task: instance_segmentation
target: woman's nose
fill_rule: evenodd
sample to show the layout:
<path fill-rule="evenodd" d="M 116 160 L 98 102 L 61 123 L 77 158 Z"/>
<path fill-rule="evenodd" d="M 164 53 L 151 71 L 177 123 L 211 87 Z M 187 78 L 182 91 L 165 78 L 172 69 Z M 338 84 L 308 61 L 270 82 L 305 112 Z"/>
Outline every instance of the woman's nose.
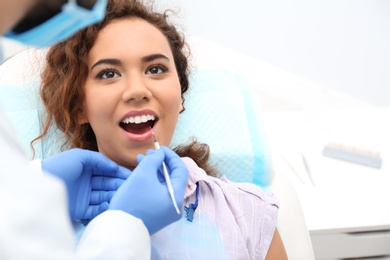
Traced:
<path fill-rule="evenodd" d="M 152 95 L 151 92 L 148 87 L 147 83 L 148 83 L 146 78 L 141 75 L 132 75 L 132 76 L 127 79 L 129 80 L 126 80 L 126 84 L 125 89 L 123 93 L 123 99 L 125 102 L 136 101 L 136 102 L 144 100 L 149 100 Z"/>

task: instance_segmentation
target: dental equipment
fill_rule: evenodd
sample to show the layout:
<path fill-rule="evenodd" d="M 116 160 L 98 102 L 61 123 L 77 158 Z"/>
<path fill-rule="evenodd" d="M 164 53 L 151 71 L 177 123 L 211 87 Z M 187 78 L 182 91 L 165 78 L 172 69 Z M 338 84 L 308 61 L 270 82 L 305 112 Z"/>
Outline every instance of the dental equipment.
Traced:
<path fill-rule="evenodd" d="M 301 151 L 300 155 L 301 153 L 301 156 L 305 169 L 310 180 L 313 186 L 314 187 L 315 187 L 315 183 L 313 177 L 308 163 L 303 153 Z"/>
<path fill-rule="evenodd" d="M 165 162 L 163 160 L 162 165 L 163 169 L 164 177 L 166 181 L 168 190 L 170 195 L 172 199 L 173 204 L 176 210 L 177 214 L 180 214 L 180 211 L 178 207 L 175 199 L 172 185 Z M 160 146 L 156 139 L 154 132 L 152 132 L 153 139 L 155 148 L 156 150 L 160 149 Z"/>

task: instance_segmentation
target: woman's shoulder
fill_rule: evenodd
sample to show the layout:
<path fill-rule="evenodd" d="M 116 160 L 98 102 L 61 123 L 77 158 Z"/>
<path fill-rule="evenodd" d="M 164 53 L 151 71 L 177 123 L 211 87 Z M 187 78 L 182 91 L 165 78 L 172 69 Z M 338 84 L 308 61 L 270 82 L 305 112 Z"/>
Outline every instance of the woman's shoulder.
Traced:
<path fill-rule="evenodd" d="M 275 206 L 279 207 L 279 203 L 277 199 L 273 193 L 265 190 L 259 186 L 252 183 L 244 182 L 233 182 L 229 180 L 226 176 L 222 176 L 221 178 L 218 178 L 217 182 L 227 183 L 225 184 L 232 189 L 245 194 L 248 194 L 248 196 L 253 196 L 257 197 L 263 201 Z M 214 179 L 216 178 L 210 177 Z"/>
<path fill-rule="evenodd" d="M 210 190 L 210 193 L 214 194 L 222 194 L 227 199 L 241 199 L 245 200 L 246 198 L 250 199 L 251 198 L 260 203 L 264 203 L 273 206 L 279 207 L 279 203 L 276 197 L 270 192 L 265 191 L 259 186 L 252 183 L 244 182 L 232 182 L 225 176 L 219 177 L 221 178 L 216 177 L 208 176 L 203 169 L 197 166 L 193 160 L 189 158 L 182 158 L 184 162 L 189 170 L 189 177 L 188 188 L 193 192 L 195 189 L 197 183 L 199 183 L 201 190 L 204 189 Z"/>

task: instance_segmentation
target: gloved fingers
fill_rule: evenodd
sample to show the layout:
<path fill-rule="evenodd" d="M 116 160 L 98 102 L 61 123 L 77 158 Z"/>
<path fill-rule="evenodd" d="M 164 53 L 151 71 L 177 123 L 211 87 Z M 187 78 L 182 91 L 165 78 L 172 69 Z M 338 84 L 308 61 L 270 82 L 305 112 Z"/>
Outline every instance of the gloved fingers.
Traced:
<path fill-rule="evenodd" d="M 109 208 L 109 204 L 108 202 L 104 202 L 98 205 L 91 205 L 88 207 L 84 217 L 82 218 L 85 219 L 92 219 L 94 218 L 105 211 Z"/>
<path fill-rule="evenodd" d="M 138 165 L 140 163 L 145 156 L 146 155 L 140 154 L 139 154 L 137 155 L 137 159 Z"/>
<path fill-rule="evenodd" d="M 122 184 L 125 180 L 117 178 L 108 177 L 100 176 L 93 176 L 91 182 L 91 184 L 92 190 L 113 191 L 114 191 L 118 189 Z"/>
<path fill-rule="evenodd" d="M 146 151 L 146 155 L 150 155 L 155 153 L 157 151 L 153 149 L 149 149 L 147 150 Z"/>
<path fill-rule="evenodd" d="M 115 193 L 115 191 L 91 191 L 90 200 L 90 204 L 93 205 L 98 205 L 104 202 L 108 202 L 111 200 Z"/>
<path fill-rule="evenodd" d="M 162 165 L 162 161 L 160 167 L 158 167 L 157 172 L 158 172 L 157 176 L 159 180 L 159 182 L 165 182 L 164 174 L 163 172 Z M 146 155 L 151 155 L 157 152 L 155 151 L 157 150 L 152 149 L 148 149 L 146 152 Z M 158 152 L 161 153 L 161 152 L 162 151 Z M 143 157 L 145 157 L 144 155 Z M 139 161 L 138 163 L 140 163 Z"/>
<path fill-rule="evenodd" d="M 84 167 L 89 167 L 97 170 L 103 173 L 108 172 L 113 172 L 117 171 L 118 167 L 116 163 L 112 161 L 102 154 L 98 152 L 87 150 L 86 150 L 75 148 L 76 149 L 72 149 L 78 154 L 79 161 L 80 160 Z"/>
<path fill-rule="evenodd" d="M 119 166 L 118 167 L 116 170 L 112 171 L 101 171 L 101 170 L 96 168 L 92 169 L 92 175 L 100 176 L 104 176 L 118 178 L 125 180 L 126 179 L 127 179 L 129 175 L 130 177 L 131 171 L 125 167 Z"/>
<path fill-rule="evenodd" d="M 162 145 L 161 150 L 163 150 L 165 154 L 165 161 L 167 166 L 170 170 L 171 171 L 171 175 L 174 174 L 184 174 L 180 171 L 187 172 L 188 175 L 188 170 L 187 168 L 180 157 L 172 150 L 167 147 L 163 146 Z M 176 176 L 171 176 L 174 177 Z"/>
<path fill-rule="evenodd" d="M 143 156 L 141 160 L 136 168 L 142 168 L 146 170 L 149 168 L 149 170 L 153 170 L 152 169 L 156 172 L 157 169 L 160 168 L 165 157 L 163 152 L 159 150 L 147 150 L 146 152 L 146 156 Z"/>
<path fill-rule="evenodd" d="M 162 167 L 162 163 L 164 159 L 164 154 L 162 151 L 158 150 L 149 150 L 154 152 L 148 152 L 147 150 L 146 156 L 143 156 L 141 161 L 135 169 L 133 170 L 132 177 L 145 179 L 143 180 L 146 182 L 153 182 L 151 181 L 162 182 L 158 179 L 162 176 L 162 173 L 158 173 Z"/>
<path fill-rule="evenodd" d="M 171 178 L 172 185 L 175 191 L 175 194 L 179 194 L 176 197 L 177 200 L 182 200 L 179 202 L 183 203 L 182 198 L 184 198 L 184 194 L 188 181 L 188 177 L 189 173 L 188 169 L 182 160 L 175 152 L 170 149 L 166 147 L 162 146 L 160 150 L 163 150 L 165 154 L 165 161 L 167 165 L 167 166 L 170 170 L 170 180 Z"/>

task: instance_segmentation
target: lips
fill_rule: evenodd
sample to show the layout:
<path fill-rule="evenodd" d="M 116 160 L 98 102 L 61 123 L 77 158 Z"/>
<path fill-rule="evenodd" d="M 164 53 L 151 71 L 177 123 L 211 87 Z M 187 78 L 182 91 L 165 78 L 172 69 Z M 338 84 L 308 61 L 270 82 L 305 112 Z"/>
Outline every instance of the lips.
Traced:
<path fill-rule="evenodd" d="M 129 116 L 123 119 L 119 124 L 121 128 L 123 128 L 126 132 L 137 135 L 143 134 L 150 130 L 155 124 L 158 120 L 158 119 L 155 115 L 151 113 L 146 113 L 148 114 L 141 114 Z"/>

